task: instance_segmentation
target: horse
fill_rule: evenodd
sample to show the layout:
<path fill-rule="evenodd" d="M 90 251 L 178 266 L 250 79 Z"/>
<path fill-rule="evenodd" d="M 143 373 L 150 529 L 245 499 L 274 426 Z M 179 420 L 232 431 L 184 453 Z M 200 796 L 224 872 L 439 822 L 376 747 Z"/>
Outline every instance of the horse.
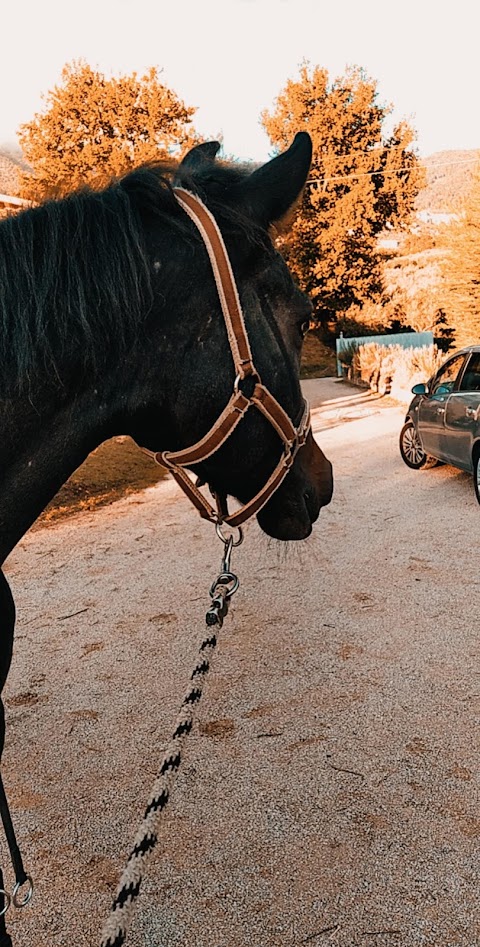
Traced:
<path fill-rule="evenodd" d="M 252 507 L 263 532 L 279 540 L 304 540 L 332 494 L 332 467 L 304 423 L 301 438 L 297 436 L 305 410 L 299 379 L 302 342 L 311 317 L 311 303 L 296 285 L 273 240 L 272 230 L 299 202 L 309 171 L 312 145 L 308 133 L 301 132 L 285 151 L 255 169 L 217 160 L 219 142 L 206 142 L 192 148 L 179 163 L 145 165 L 114 181 L 101 191 L 87 188 L 0 221 L 0 694 L 8 675 L 13 649 L 15 604 L 2 568 L 7 556 L 71 474 L 100 443 L 117 435 L 129 435 L 144 450 L 161 456 L 174 473 L 172 458 L 186 450 L 186 467 L 219 498 L 224 519 L 227 496 Z M 226 249 L 250 360 L 235 357 L 235 346 L 212 271 L 212 263 L 198 224 L 188 211 L 189 194 L 207 212 Z M 236 398 L 231 429 L 212 451 L 188 455 L 188 445 L 205 442 L 205 435 L 224 414 L 233 388 Z M 285 441 L 296 441 L 278 483 L 254 506 L 285 452 Z M 0 701 L 0 758 L 5 736 L 4 708 Z M 238 399 L 255 405 L 261 410 L 239 410 Z"/>

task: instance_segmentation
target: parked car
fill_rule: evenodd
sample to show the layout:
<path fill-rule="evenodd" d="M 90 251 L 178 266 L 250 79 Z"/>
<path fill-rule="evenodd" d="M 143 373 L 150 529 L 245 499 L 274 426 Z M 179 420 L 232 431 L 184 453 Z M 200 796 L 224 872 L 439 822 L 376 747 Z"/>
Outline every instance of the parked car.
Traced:
<path fill-rule="evenodd" d="M 474 345 L 457 352 L 449 357 L 427 384 L 416 384 L 412 390 L 414 397 L 409 406 L 400 436 L 400 452 L 405 463 L 412 469 L 427 469 L 441 462 L 449 464 L 473 474 L 473 480 L 476 497 L 480 504 L 480 345 Z"/>

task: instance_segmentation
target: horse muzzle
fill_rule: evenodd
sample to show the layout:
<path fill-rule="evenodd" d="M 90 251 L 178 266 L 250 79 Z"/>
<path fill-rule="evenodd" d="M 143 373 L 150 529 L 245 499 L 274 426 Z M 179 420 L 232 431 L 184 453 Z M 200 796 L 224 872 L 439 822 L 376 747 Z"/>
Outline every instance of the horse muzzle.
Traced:
<path fill-rule="evenodd" d="M 333 477 L 332 466 L 315 441 L 310 430 L 303 448 L 299 450 L 292 468 L 284 481 L 273 496 L 257 516 L 258 522 L 263 531 L 273 538 L 285 541 L 306 539 L 312 532 L 313 524 L 318 518 L 321 509 L 331 501 L 333 492 Z"/>

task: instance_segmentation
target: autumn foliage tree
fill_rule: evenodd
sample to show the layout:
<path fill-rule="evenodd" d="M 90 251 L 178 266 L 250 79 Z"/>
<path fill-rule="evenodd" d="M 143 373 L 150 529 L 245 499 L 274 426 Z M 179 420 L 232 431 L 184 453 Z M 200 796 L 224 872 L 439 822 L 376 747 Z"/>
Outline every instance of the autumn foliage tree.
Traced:
<path fill-rule="evenodd" d="M 480 162 L 475 169 L 471 191 L 465 200 L 463 212 L 449 225 L 444 234 L 444 242 L 445 255 L 443 267 L 443 289 L 444 308 L 450 324 L 455 327 L 455 339 L 458 347 L 480 342 Z"/>
<path fill-rule="evenodd" d="M 122 174 L 144 162 L 162 158 L 180 152 L 195 139 L 191 123 L 195 109 L 185 105 L 174 92 L 161 82 L 156 68 L 152 68 L 143 76 L 133 74 L 110 78 L 81 61 L 67 64 L 62 71 L 61 83 L 45 96 L 45 108 L 21 127 L 19 137 L 24 155 L 33 171 L 23 177 L 23 195 L 37 201 L 53 196 L 60 196 L 86 184 L 100 188 L 113 177 Z"/>
<path fill-rule="evenodd" d="M 352 307 L 358 308 L 382 294 L 381 262 L 377 252 L 377 235 L 386 227 L 402 227 L 407 223 L 414 206 L 415 197 L 423 183 L 423 170 L 417 157 L 410 147 L 414 140 L 414 133 L 407 123 L 400 123 L 387 138 L 384 134 L 384 124 L 392 109 L 378 102 L 376 84 L 359 68 L 349 69 L 345 76 L 330 83 L 327 70 L 304 63 L 297 80 L 289 80 L 277 99 L 272 112 L 265 111 L 262 116 L 263 126 L 278 151 L 288 145 L 297 130 L 307 130 L 313 139 L 313 162 L 302 205 L 289 237 L 281 239 L 284 251 L 301 284 L 314 301 L 316 320 L 325 326 L 334 322 Z"/>

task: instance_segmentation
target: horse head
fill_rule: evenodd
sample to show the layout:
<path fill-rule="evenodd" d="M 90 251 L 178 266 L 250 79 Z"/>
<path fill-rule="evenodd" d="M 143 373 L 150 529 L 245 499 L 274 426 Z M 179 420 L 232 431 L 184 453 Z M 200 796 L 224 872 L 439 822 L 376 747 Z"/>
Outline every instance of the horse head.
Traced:
<path fill-rule="evenodd" d="M 271 394 L 296 427 L 305 409 L 299 379 L 302 342 L 310 321 L 311 303 L 295 284 L 284 261 L 271 240 L 271 228 L 289 213 L 301 194 L 311 165 L 311 142 L 307 133 L 300 133 L 287 151 L 251 172 L 215 162 L 219 143 L 207 142 L 190 150 L 179 166 L 172 184 L 200 197 L 217 222 L 230 258 L 254 365 L 253 378 L 244 379 L 245 394 L 250 397 L 256 380 Z M 162 236 L 150 219 L 150 242 L 155 248 L 152 266 L 156 281 L 155 298 L 161 300 L 162 316 L 156 320 L 155 305 L 148 321 L 153 338 L 149 342 L 150 351 L 162 352 L 161 408 L 158 412 L 151 407 L 136 414 L 133 436 L 150 450 L 178 451 L 201 439 L 224 410 L 233 390 L 237 373 L 210 261 L 197 231 L 184 214 L 184 232 Z M 260 410 L 249 410 L 219 449 L 189 468 L 219 497 L 232 496 L 243 504 L 249 502 L 270 478 L 284 448 L 277 432 Z M 285 479 L 258 513 L 258 523 L 267 534 L 278 539 L 302 539 L 308 536 L 322 506 L 330 501 L 332 493 L 332 468 L 309 431 Z M 168 281 L 172 279 L 172 258 L 177 275 L 175 291 Z"/>
<path fill-rule="evenodd" d="M 76 467 L 105 439 L 128 433 L 145 449 L 170 455 L 202 440 L 223 413 L 237 384 L 247 409 L 218 449 L 201 456 L 189 468 L 208 484 L 224 505 L 227 495 L 248 504 L 276 474 L 279 464 L 289 471 L 275 493 L 255 511 L 263 531 L 282 540 L 306 538 L 320 510 L 332 497 L 332 468 L 312 437 L 300 420 L 304 412 L 299 375 L 302 338 L 310 320 L 311 304 L 295 285 L 270 236 L 272 226 L 287 214 L 302 193 L 311 161 L 311 138 L 302 132 L 287 151 L 255 170 L 217 161 L 218 142 L 194 147 L 176 167 L 154 166 L 137 169 L 99 192 L 85 190 L 29 210 L 0 222 L 0 525 L 0 563 Z M 226 248 L 245 331 L 247 358 L 236 358 L 205 240 L 178 197 L 181 193 L 205 207 Z M 272 406 L 284 438 L 267 414 L 266 402 Z"/>

